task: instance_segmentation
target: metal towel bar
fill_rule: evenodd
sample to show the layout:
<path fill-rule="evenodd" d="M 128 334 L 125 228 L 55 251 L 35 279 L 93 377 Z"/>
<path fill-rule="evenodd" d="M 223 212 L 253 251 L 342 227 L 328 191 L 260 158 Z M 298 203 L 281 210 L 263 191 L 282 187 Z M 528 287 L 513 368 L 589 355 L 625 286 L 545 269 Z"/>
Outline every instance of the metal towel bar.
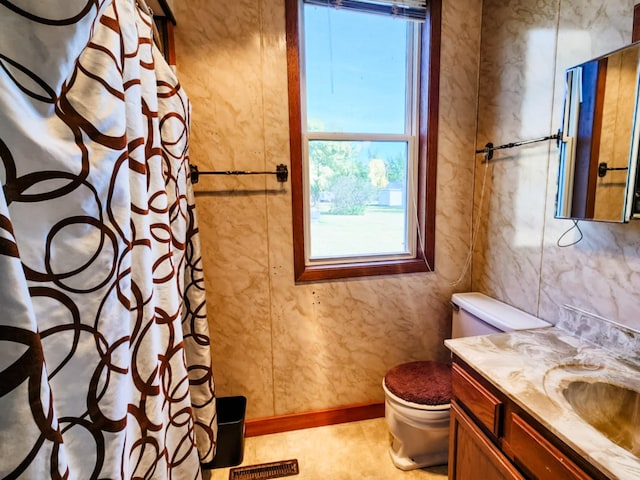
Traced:
<path fill-rule="evenodd" d="M 278 182 L 286 182 L 288 179 L 288 167 L 284 164 L 278 164 L 275 171 L 204 171 L 200 171 L 196 165 L 190 165 L 190 170 L 191 182 L 194 184 L 198 183 L 200 175 L 247 175 L 270 174 L 275 174 L 277 178 Z"/>

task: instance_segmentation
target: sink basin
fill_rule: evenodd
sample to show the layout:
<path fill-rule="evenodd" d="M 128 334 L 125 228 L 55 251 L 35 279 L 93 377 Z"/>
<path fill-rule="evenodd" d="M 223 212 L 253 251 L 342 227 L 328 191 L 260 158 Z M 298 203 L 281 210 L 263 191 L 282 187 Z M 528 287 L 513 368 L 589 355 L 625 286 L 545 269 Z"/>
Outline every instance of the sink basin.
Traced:
<path fill-rule="evenodd" d="M 563 396 L 578 416 L 616 444 L 637 456 L 640 456 L 640 392 L 616 384 L 590 379 L 590 381 L 584 380 L 575 380 L 568 383 L 562 391 Z"/>
<path fill-rule="evenodd" d="M 558 405 L 563 406 L 610 441 L 634 455 L 640 458 L 640 377 L 636 372 L 620 370 L 603 364 L 575 362 L 554 366 L 545 373 L 543 384 L 548 398 Z"/>

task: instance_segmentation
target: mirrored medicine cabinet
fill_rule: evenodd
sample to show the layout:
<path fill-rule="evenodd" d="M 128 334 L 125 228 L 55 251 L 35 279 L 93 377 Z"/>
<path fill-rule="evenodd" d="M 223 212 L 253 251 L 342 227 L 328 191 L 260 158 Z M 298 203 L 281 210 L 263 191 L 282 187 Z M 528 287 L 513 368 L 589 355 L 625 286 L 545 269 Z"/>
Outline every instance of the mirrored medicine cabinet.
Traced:
<path fill-rule="evenodd" d="M 633 218 L 640 218 L 640 173 L 637 167 L 640 125 L 638 101 L 640 46 L 639 42 L 565 70 L 566 85 L 563 120 L 559 135 L 559 152 L 560 156 L 555 217 L 612 222 L 626 222 Z"/>

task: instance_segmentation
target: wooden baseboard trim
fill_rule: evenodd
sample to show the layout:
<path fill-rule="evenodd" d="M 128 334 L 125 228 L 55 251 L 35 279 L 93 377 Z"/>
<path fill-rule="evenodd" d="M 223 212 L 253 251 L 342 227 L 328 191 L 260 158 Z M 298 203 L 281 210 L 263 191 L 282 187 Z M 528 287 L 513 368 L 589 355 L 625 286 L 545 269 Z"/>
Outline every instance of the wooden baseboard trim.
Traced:
<path fill-rule="evenodd" d="M 249 437 L 296 430 L 316 427 L 384 417 L 384 402 L 376 403 L 361 404 L 316 411 L 247 420 L 245 423 L 245 437 Z"/>

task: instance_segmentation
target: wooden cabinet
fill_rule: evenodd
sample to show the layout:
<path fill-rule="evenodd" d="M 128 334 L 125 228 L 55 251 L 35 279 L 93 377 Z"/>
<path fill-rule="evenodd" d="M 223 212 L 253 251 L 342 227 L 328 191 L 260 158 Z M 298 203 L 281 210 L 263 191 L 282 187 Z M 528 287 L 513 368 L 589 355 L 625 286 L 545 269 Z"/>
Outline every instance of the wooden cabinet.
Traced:
<path fill-rule="evenodd" d="M 514 412 L 510 412 L 508 420 L 509 424 L 507 429 L 508 435 L 505 439 L 511 451 L 511 456 L 517 464 L 521 465 L 524 470 L 530 473 L 532 477 L 547 480 L 587 480 L 591 478 L 574 463 L 559 449 L 544 437 L 531 425 Z"/>
<path fill-rule="evenodd" d="M 500 432 L 500 422 L 502 414 L 503 402 L 485 388 L 459 365 L 454 363 L 452 367 L 452 393 L 459 403 L 465 405 L 473 414 L 476 420 L 484 426 L 489 431 L 491 435 L 497 438 Z"/>
<path fill-rule="evenodd" d="M 449 460 L 449 480 L 521 480 L 525 479 L 493 442 L 488 438 L 469 416 L 465 414 L 457 402 L 453 401 L 451 405 L 451 426 Z"/>
<path fill-rule="evenodd" d="M 605 476 L 590 465 L 536 421 L 530 417 L 518 406 L 485 380 L 480 375 L 459 359 L 455 359 L 452 370 L 452 387 L 450 447 L 449 456 L 449 480 L 530 480 L 605 480 Z"/>

